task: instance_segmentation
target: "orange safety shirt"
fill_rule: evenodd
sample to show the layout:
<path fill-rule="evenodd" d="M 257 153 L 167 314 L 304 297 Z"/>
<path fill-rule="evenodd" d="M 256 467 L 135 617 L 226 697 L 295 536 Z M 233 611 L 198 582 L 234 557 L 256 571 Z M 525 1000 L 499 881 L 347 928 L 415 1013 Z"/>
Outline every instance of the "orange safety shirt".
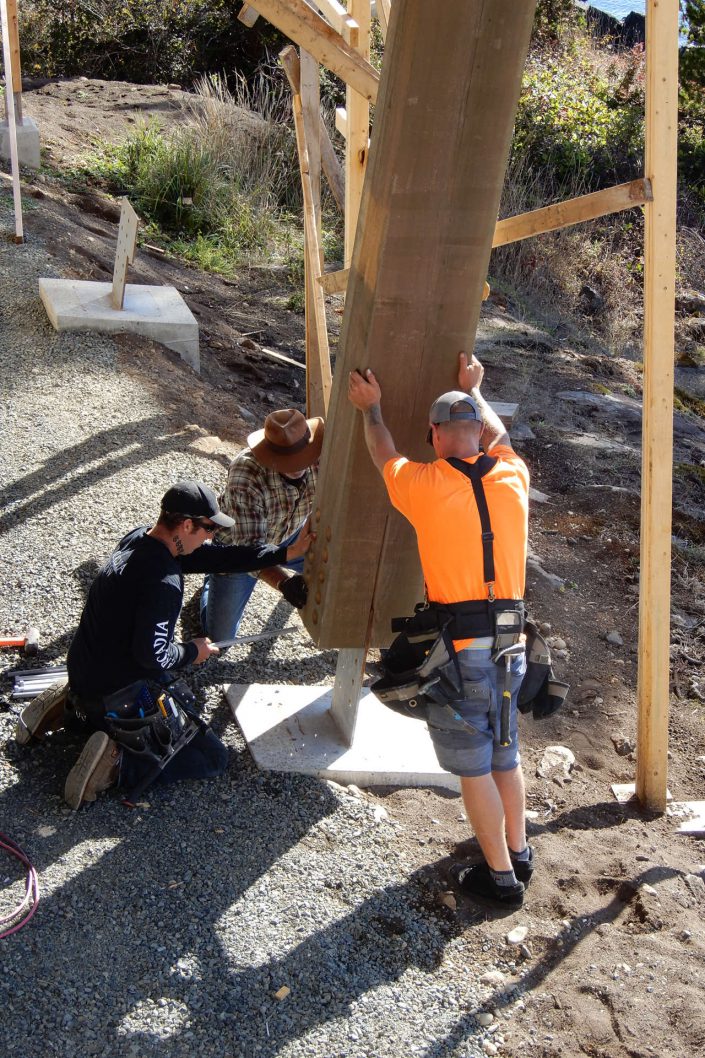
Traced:
<path fill-rule="evenodd" d="M 419 553 L 429 601 L 447 603 L 489 598 L 483 574 L 483 555 L 480 518 L 470 480 L 442 458 L 423 465 L 400 456 L 387 462 L 382 470 L 391 503 L 408 519 L 416 531 Z M 495 598 L 523 599 L 527 550 L 529 472 L 523 460 L 508 446 L 496 445 L 489 454 L 498 461 L 482 479 L 494 538 Z M 461 650 L 473 640 L 459 640 L 454 644 Z M 464 460 L 472 465 L 478 456 Z"/>

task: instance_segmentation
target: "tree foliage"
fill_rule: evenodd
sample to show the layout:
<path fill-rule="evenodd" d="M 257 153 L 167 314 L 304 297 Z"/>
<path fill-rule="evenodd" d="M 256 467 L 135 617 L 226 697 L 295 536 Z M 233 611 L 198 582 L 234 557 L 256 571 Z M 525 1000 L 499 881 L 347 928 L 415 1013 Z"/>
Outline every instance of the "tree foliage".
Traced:
<path fill-rule="evenodd" d="M 248 30 L 236 17 L 241 5 L 240 0 L 72 0 L 25 0 L 20 7 L 23 68 L 29 73 L 48 76 L 70 76 L 81 75 L 146 83 L 176 82 L 190 86 L 201 74 L 215 72 L 247 74 L 256 68 L 267 50 L 282 46 L 283 37 L 263 19 L 254 30 Z"/>

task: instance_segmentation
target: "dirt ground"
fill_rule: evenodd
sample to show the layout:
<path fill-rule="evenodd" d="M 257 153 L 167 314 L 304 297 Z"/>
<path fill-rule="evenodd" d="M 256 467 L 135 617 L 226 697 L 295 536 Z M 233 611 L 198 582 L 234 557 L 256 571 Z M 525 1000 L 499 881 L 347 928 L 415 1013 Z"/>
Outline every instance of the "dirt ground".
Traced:
<path fill-rule="evenodd" d="M 487 369 L 487 397 L 520 403 L 516 444 L 532 473 L 531 549 L 527 596 L 534 615 L 551 626 L 558 675 L 572 685 L 565 711 L 548 721 L 523 720 L 522 735 L 530 814 L 530 839 L 537 849 L 537 869 L 523 910 L 506 920 L 444 894 L 443 869 L 457 855 L 474 852 L 458 798 L 433 790 L 375 790 L 392 816 L 406 825 L 398 839 L 414 866 L 438 863 L 438 897 L 463 936 L 473 975 L 505 962 L 508 977 L 488 991 L 487 1010 L 502 1011 L 506 990 L 521 981 L 527 993 L 505 1025 L 502 1053 L 530 1058 L 582 1055 L 611 1058 L 659 1055 L 694 1058 L 705 1051 L 704 981 L 705 840 L 678 832 L 677 818 L 650 815 L 616 799 L 611 785 L 633 783 L 636 757 L 641 375 L 634 363 L 546 333 L 521 318 L 511 300 L 494 294 L 485 307 L 476 348 Z M 234 281 L 203 273 L 142 248 L 129 277 L 136 282 L 172 283 L 181 291 L 201 326 L 202 375 L 198 378 L 173 354 L 143 340 L 123 339 L 124 365 L 156 390 L 176 423 L 198 427 L 202 443 L 229 455 L 271 408 L 304 401 L 304 372 L 267 352 L 303 361 L 303 318 L 285 308 L 290 291 L 281 268 L 246 268 Z M 98 136 L 117 138 L 149 113 L 165 121 L 183 120 L 183 93 L 172 88 L 109 84 L 80 80 L 36 86 L 25 93 L 25 111 L 36 119 L 51 166 L 65 166 Z M 675 802 L 705 798 L 705 586 L 682 557 L 673 566 L 669 788 Z M 87 280 L 111 274 L 118 206 L 95 191 L 68 193 L 48 174 L 27 174 L 26 231 L 49 246 L 59 272 Z M 705 424 L 692 414 L 679 413 L 676 423 L 676 465 L 674 535 L 679 542 L 705 543 L 702 466 L 705 462 Z M 571 769 L 541 767 L 547 745 L 566 747 L 576 757 Z M 333 349 L 343 303 L 331 298 L 329 310 Z M 526 926 L 524 942 L 511 945 L 505 937 L 515 926 Z"/>

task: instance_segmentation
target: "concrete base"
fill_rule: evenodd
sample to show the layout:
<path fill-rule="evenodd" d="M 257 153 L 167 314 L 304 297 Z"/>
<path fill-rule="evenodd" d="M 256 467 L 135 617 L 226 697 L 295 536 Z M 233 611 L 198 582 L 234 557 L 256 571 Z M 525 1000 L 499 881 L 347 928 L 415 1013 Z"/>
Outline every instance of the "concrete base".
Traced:
<path fill-rule="evenodd" d="M 41 166 L 39 133 L 36 124 L 32 118 L 24 116 L 21 125 L 16 126 L 18 159 L 20 165 L 37 169 Z M 7 121 L 2 121 L 0 125 L 0 157 L 5 160 L 10 160 L 10 134 Z"/>
<path fill-rule="evenodd" d="M 70 330 L 87 330 L 108 333 L 136 333 L 159 342 L 178 353 L 182 359 L 198 372 L 200 367 L 198 324 L 177 290 L 169 286 L 125 285 L 124 309 L 116 311 L 111 304 L 112 283 L 58 279 L 39 279 L 39 293 L 51 323 L 57 331 Z"/>
<path fill-rule="evenodd" d="M 705 800 L 684 802 L 676 802 L 667 807 L 667 815 L 683 821 L 678 828 L 677 833 L 702 835 L 705 831 Z"/>
<path fill-rule="evenodd" d="M 332 688 L 323 686 L 305 687 L 286 685 L 244 685 L 232 684 L 225 689 L 226 697 L 248 743 L 249 748 L 258 766 L 263 769 L 314 775 L 344 784 L 370 785 L 433 786 L 459 792 L 459 779 L 441 770 L 436 760 L 426 726 L 422 722 L 398 716 L 379 702 L 372 693 L 364 689 L 360 698 L 354 744 L 349 747 L 343 744 L 340 734 L 330 715 Z"/>

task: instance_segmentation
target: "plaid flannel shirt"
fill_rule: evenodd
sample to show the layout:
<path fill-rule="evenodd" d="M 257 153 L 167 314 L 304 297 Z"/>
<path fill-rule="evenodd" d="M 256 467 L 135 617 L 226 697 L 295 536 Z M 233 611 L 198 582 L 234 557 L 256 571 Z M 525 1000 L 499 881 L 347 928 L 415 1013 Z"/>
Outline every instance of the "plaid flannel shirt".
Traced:
<path fill-rule="evenodd" d="M 244 449 L 231 463 L 225 488 L 219 499 L 220 509 L 236 521 L 233 527 L 219 530 L 216 539 L 225 544 L 271 545 L 278 546 L 301 526 L 312 510 L 318 473 L 318 466 L 310 467 L 296 484 L 289 483 L 280 473 L 262 466 L 255 460 L 249 449 Z"/>

